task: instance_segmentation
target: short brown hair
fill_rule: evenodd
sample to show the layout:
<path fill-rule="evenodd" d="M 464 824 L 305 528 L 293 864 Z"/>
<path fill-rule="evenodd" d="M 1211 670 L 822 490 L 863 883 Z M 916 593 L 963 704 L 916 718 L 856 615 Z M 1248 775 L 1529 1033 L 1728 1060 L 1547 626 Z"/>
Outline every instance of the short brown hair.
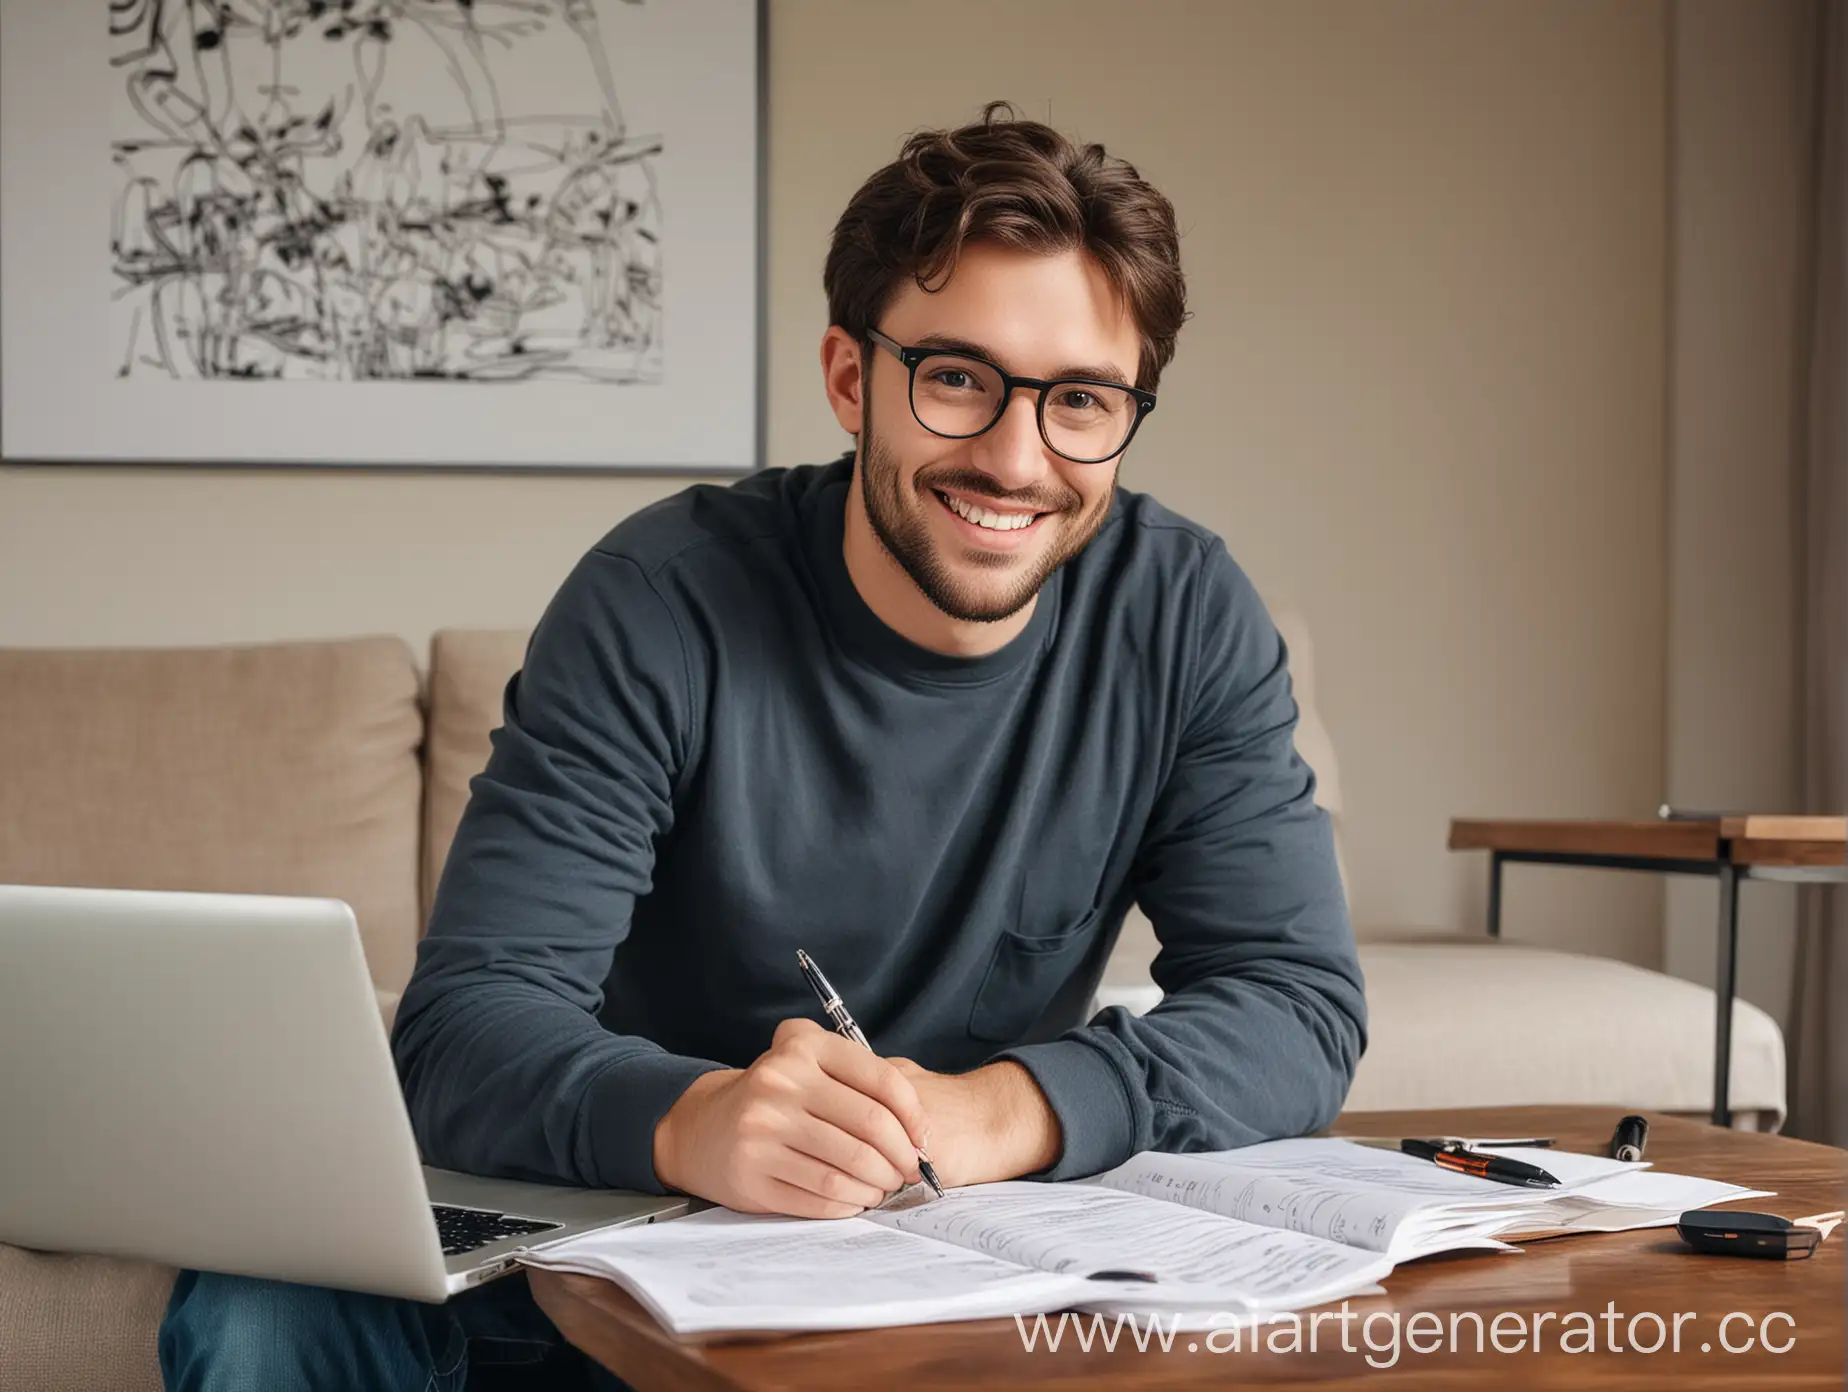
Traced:
<path fill-rule="evenodd" d="M 986 105 L 981 121 L 952 130 L 919 131 L 907 140 L 899 157 L 862 183 L 835 226 L 823 276 L 831 319 L 864 344 L 904 275 L 928 292 L 946 282 L 966 241 L 984 241 L 1041 255 L 1082 248 L 1092 254 L 1133 315 L 1142 336 L 1136 385 L 1154 391 L 1187 313 L 1173 206 L 1126 161 L 1108 155 L 1100 143 L 1079 145 L 1043 123 L 1018 118 L 1009 102 Z"/>

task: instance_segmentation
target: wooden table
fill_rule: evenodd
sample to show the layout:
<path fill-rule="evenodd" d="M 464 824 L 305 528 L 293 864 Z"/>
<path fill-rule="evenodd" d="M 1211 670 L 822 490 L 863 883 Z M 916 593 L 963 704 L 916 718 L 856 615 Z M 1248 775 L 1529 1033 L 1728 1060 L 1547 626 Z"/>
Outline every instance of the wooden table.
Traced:
<path fill-rule="evenodd" d="M 1620 821 L 1574 820 L 1453 820 L 1449 849 L 1490 851 L 1487 930 L 1499 937 L 1503 866 L 1510 862 L 1577 866 L 1713 876 L 1719 883 L 1717 956 L 1715 1065 L 1712 1118 L 1717 1125 L 1731 1126 L 1729 1093 L 1732 1021 L 1736 982 L 1738 885 L 1743 879 L 1848 883 L 1848 818 L 1750 815 Z"/>
<path fill-rule="evenodd" d="M 1585 1392 L 1644 1384 L 1744 1391 L 1842 1387 L 1845 1233 L 1837 1231 L 1806 1261 L 1782 1262 L 1703 1256 L 1687 1250 L 1669 1228 L 1534 1241 L 1520 1254 L 1481 1253 L 1430 1258 L 1398 1268 L 1386 1281 L 1386 1295 L 1351 1299 L 1346 1350 L 1337 1317 L 1301 1331 L 1302 1351 L 1288 1352 L 1288 1328 L 1269 1330 L 1281 1344 L 1221 1351 L 1227 1338 L 1180 1334 L 1169 1351 L 1138 1352 L 1126 1333 L 1112 1353 L 1095 1340 L 1087 1354 L 1068 1333 L 1056 1351 L 1027 1351 L 1013 1319 L 755 1339 L 675 1338 L 615 1285 L 595 1278 L 532 1270 L 534 1297 L 566 1336 L 639 1391 L 767 1392 L 771 1389 L 967 1388 L 1162 1389 L 1293 1382 L 1320 1388 L 1372 1387 L 1383 1382 L 1416 1389 L 1557 1388 Z M 1777 1197 L 1740 1205 L 1797 1217 L 1840 1207 L 1848 1173 L 1848 1152 L 1775 1136 L 1716 1129 L 1684 1119 L 1653 1116 L 1647 1156 L 1660 1167 L 1777 1191 Z M 1565 1148 L 1603 1153 L 1618 1114 L 1605 1108 L 1540 1108 L 1343 1115 L 1333 1130 L 1354 1135 L 1551 1135 Z M 1431 1349 L 1431 1322 L 1409 1323 L 1421 1311 L 1438 1319 L 1440 1348 L 1415 1352 L 1402 1335 L 1396 1366 L 1375 1368 L 1390 1357 L 1392 1315 L 1421 1349 Z M 1499 1353 L 1492 1342 L 1495 1316 L 1504 1314 L 1502 1348 L 1512 1346 L 1514 1320 L 1541 1335 L 1541 1348 Z M 1654 1314 L 1671 1336 L 1682 1313 L 1680 1351 L 1637 1352 L 1657 1338 L 1653 1322 L 1630 1318 Z M 1489 1332 L 1479 1353 L 1473 1320 L 1458 1324 L 1458 1350 L 1449 1347 L 1451 1313 L 1474 1311 Z M 1577 1353 L 1586 1322 L 1565 1320 L 1576 1311 L 1591 1317 L 1596 1348 Z"/>

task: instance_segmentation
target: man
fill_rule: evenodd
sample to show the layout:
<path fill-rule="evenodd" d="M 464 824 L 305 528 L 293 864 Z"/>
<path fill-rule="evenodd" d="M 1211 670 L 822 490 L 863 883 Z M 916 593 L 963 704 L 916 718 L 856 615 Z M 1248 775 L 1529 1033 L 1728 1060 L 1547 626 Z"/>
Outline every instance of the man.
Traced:
<path fill-rule="evenodd" d="M 1364 1041 L 1363 994 L 1326 822 L 1292 742 L 1295 713 L 1282 646 L 1254 591 L 1215 536 L 1115 482 L 1173 349 L 1185 301 L 1171 205 L 1129 166 L 996 105 L 974 127 L 921 134 L 858 191 L 836 228 L 825 274 L 831 322 L 820 347 L 825 390 L 856 451 L 831 466 L 768 471 L 730 488 L 696 487 L 625 520 L 580 562 L 539 623 L 453 846 L 393 1037 L 415 1127 L 430 1162 L 479 1173 L 692 1194 L 747 1211 L 849 1216 L 916 1178 L 925 1147 L 944 1184 L 1092 1175 L 1143 1149 L 1215 1149 L 1316 1129 L 1337 1113 Z M 435 1308 L 185 1274 L 161 1340 L 170 1387 L 231 1386 L 232 1325 L 262 1318 L 281 1331 L 240 1376 L 451 1388 L 511 1338 L 540 1353 L 559 1339 L 517 1277 Z M 1083 1011 L 1130 904 L 1154 921 L 1163 1003 L 1143 1017 Z M 852 1007 L 876 1054 L 824 1030 L 795 956 L 812 953 Z"/>

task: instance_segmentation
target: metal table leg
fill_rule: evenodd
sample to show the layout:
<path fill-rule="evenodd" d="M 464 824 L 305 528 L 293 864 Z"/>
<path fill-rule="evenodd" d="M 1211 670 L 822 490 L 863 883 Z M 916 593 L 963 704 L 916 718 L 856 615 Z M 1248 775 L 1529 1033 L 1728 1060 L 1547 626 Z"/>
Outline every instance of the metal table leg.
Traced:
<path fill-rule="evenodd" d="M 1719 906 L 1715 994 L 1716 1000 L 1716 1038 L 1712 1120 L 1715 1125 L 1730 1127 L 1732 1123 L 1729 1094 L 1732 1024 L 1736 972 L 1738 871 L 1731 863 L 1722 863 L 1719 872 Z"/>
<path fill-rule="evenodd" d="M 1490 937 L 1499 937 L 1501 925 L 1501 911 L 1503 856 L 1500 851 L 1491 851 L 1490 858 L 1487 915 L 1487 932 Z"/>

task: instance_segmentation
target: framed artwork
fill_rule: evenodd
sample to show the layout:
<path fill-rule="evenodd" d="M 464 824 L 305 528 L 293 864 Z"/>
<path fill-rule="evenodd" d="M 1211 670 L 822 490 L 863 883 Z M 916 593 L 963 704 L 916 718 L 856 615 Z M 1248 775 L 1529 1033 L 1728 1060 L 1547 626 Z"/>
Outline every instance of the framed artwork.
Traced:
<path fill-rule="evenodd" d="M 0 455 L 10 462 L 316 465 L 742 473 L 761 464 L 764 410 L 764 0 L 0 0 Z"/>

